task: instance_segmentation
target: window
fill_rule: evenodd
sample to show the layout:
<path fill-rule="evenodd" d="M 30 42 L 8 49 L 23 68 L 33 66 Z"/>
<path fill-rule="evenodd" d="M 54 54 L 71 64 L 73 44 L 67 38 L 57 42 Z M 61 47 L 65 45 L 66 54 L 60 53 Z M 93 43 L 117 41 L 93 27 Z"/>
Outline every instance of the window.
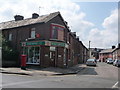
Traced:
<path fill-rule="evenodd" d="M 35 28 L 32 28 L 31 33 L 31 38 L 35 38 Z"/>
<path fill-rule="evenodd" d="M 10 32 L 9 37 L 9 41 L 12 41 L 12 34 Z"/>
<path fill-rule="evenodd" d="M 57 39 L 57 33 L 58 35 L 57 27 L 53 26 L 52 29 L 52 39 Z"/>
<path fill-rule="evenodd" d="M 26 50 L 27 55 L 27 59 L 26 63 L 29 64 L 40 64 L 40 47 L 28 47 Z"/>
<path fill-rule="evenodd" d="M 64 27 L 60 25 L 52 24 L 51 35 L 52 40 L 53 39 L 57 39 L 63 41 L 64 39 Z"/>

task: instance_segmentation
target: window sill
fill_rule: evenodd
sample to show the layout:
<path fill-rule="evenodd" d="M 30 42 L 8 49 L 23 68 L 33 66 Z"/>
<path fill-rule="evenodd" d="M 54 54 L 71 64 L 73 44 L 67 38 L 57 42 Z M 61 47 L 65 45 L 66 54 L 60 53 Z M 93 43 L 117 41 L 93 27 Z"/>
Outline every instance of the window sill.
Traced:
<path fill-rule="evenodd" d="M 36 38 L 28 38 L 28 40 L 34 39 Z"/>
<path fill-rule="evenodd" d="M 41 63 L 27 63 L 25 64 L 30 64 L 39 65 Z"/>

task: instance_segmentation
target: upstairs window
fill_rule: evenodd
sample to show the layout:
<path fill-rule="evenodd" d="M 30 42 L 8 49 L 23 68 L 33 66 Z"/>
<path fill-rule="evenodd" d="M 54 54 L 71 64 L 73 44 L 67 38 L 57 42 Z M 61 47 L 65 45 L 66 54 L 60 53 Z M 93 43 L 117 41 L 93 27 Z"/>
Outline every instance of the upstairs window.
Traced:
<path fill-rule="evenodd" d="M 12 33 L 10 33 L 9 36 L 9 41 L 12 41 Z"/>
<path fill-rule="evenodd" d="M 64 39 L 64 26 L 56 24 L 52 24 L 51 27 L 52 27 L 51 30 L 51 39 L 55 39 L 63 41 Z"/>
<path fill-rule="evenodd" d="M 35 28 L 32 28 L 31 31 L 31 38 L 35 38 Z"/>

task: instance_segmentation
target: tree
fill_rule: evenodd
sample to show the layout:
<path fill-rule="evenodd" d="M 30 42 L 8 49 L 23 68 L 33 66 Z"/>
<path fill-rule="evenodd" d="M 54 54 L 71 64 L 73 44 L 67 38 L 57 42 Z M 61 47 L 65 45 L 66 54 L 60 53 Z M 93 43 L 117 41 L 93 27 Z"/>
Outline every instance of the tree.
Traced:
<path fill-rule="evenodd" d="M 4 37 L 2 37 L 2 62 L 3 62 L 3 66 L 6 66 L 6 62 L 14 62 L 15 63 L 17 62 L 18 56 L 19 54 L 18 52 L 17 49 L 15 49 L 11 46 L 11 42 L 6 39 Z M 11 66 L 11 65 L 8 65 Z M 9 63 L 10 64 L 10 63 Z"/>

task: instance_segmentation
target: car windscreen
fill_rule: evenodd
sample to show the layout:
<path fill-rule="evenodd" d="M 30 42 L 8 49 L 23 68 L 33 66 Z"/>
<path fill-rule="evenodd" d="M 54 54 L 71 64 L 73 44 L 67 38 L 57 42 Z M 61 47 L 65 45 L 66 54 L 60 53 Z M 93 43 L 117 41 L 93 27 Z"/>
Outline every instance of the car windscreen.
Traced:
<path fill-rule="evenodd" d="M 89 59 L 86 61 L 96 61 L 93 59 Z"/>
<path fill-rule="evenodd" d="M 117 61 L 120 63 L 120 60 Z"/>

